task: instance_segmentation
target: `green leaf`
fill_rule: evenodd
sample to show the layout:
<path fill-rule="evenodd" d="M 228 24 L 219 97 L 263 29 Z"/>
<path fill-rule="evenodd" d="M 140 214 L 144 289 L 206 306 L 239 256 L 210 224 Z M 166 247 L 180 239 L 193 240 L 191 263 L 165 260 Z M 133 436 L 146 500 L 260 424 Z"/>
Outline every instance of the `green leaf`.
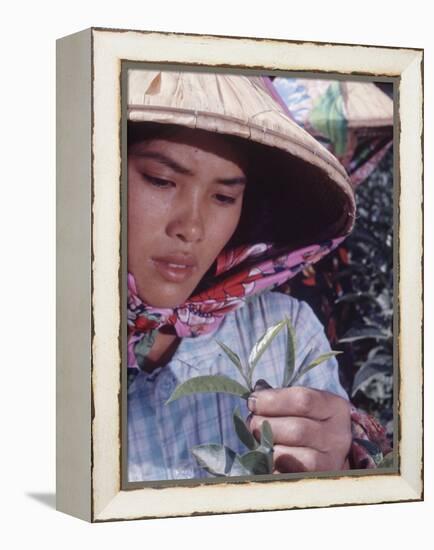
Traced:
<path fill-rule="evenodd" d="M 225 376 L 217 375 L 206 375 L 192 378 L 181 384 L 176 388 L 166 403 L 167 404 L 181 397 L 198 393 L 217 392 L 231 394 L 247 399 L 251 392 L 248 388 L 242 385 L 237 381 Z"/>
<path fill-rule="evenodd" d="M 393 359 L 392 354 L 387 352 L 387 350 L 383 348 L 378 347 L 374 349 L 375 353 L 372 353 L 373 350 L 370 351 L 368 355 L 368 361 L 371 361 L 377 365 L 388 366 L 392 369 L 393 363 Z M 377 350 L 380 349 L 380 351 Z"/>
<path fill-rule="evenodd" d="M 380 354 L 384 355 L 385 353 L 388 355 L 383 345 L 378 345 L 374 347 L 370 349 L 370 350 L 367 357 L 368 360 L 372 360 L 375 357 Z"/>
<path fill-rule="evenodd" d="M 240 457 L 231 449 L 223 445 L 211 444 L 194 446 L 191 450 L 192 453 L 199 465 L 211 474 L 217 476 L 241 476 L 250 475 L 250 471 L 244 467 L 240 461 Z"/>
<path fill-rule="evenodd" d="M 285 325 L 287 321 L 282 321 L 268 328 L 264 334 L 260 338 L 254 346 L 251 351 L 249 358 L 249 363 L 250 369 L 249 376 L 250 386 L 252 385 L 251 383 L 254 369 L 257 363 L 272 341 L 275 337 Z"/>
<path fill-rule="evenodd" d="M 339 343 L 352 342 L 367 339 L 388 340 L 392 337 L 391 334 L 386 333 L 382 331 L 375 327 L 367 327 L 359 329 L 350 329 L 339 341 Z"/>
<path fill-rule="evenodd" d="M 258 443 L 248 428 L 245 422 L 241 416 L 238 407 L 233 414 L 233 420 L 235 429 L 237 434 L 239 438 L 242 442 L 248 449 L 253 450 L 258 447 Z"/>
<path fill-rule="evenodd" d="M 226 354 L 231 361 L 236 367 L 247 384 L 248 384 L 248 380 L 246 374 L 244 373 L 241 361 L 238 355 L 234 352 L 227 346 L 221 342 L 217 340 L 216 341 L 217 343 L 222 349 Z"/>
<path fill-rule="evenodd" d="M 283 379 L 282 387 L 287 387 L 289 384 L 293 376 L 295 368 L 295 362 L 296 342 L 295 333 L 292 325 L 289 319 L 286 319 L 287 335 L 286 361 Z"/>
<path fill-rule="evenodd" d="M 369 292 L 359 292 L 355 293 L 349 293 L 344 295 L 340 297 L 335 300 L 335 304 L 338 304 L 343 302 L 352 303 L 356 302 L 356 303 L 362 300 L 370 300 L 374 302 L 377 302 L 376 298 L 374 294 Z"/>
<path fill-rule="evenodd" d="M 377 378 L 383 380 L 385 376 L 392 376 L 392 358 L 389 356 L 385 356 L 390 360 L 386 363 L 382 363 L 381 360 L 377 362 L 376 357 L 372 361 L 368 361 L 363 364 L 357 372 L 354 378 L 352 389 L 352 398 L 360 390 L 362 391 L 372 380 Z"/>
<path fill-rule="evenodd" d="M 306 366 L 300 368 L 293 380 L 290 381 L 292 386 L 298 379 L 309 371 L 330 358 L 337 355 L 343 353 L 340 351 L 333 351 L 326 353 L 319 356 L 311 363 Z"/>
<path fill-rule="evenodd" d="M 250 471 L 254 475 L 272 474 L 272 452 L 262 452 L 258 450 L 253 450 L 241 455 L 240 459 L 239 459 L 243 467 Z"/>
<path fill-rule="evenodd" d="M 270 424 L 267 420 L 264 420 L 261 425 L 260 437 L 261 445 L 265 448 L 272 450 L 273 448 L 273 435 L 272 430 Z"/>

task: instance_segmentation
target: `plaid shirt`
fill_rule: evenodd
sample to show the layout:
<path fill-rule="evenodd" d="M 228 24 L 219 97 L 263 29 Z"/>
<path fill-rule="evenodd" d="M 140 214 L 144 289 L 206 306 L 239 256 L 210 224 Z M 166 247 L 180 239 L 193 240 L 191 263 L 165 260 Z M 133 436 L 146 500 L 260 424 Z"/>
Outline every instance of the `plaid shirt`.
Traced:
<path fill-rule="evenodd" d="M 195 445 L 213 443 L 223 444 L 242 454 L 247 450 L 239 440 L 234 430 L 232 418 L 234 409 L 238 407 L 245 418 L 249 413 L 245 400 L 235 396 L 218 393 L 209 393 L 183 397 L 167 405 L 165 403 L 178 385 L 194 376 L 224 374 L 244 384 L 240 374 L 218 345 L 216 339 L 226 344 L 238 354 L 242 362 L 246 363 L 252 347 L 267 328 L 289 316 L 295 329 L 296 339 L 296 370 L 321 354 L 331 350 L 321 324 L 307 304 L 277 292 L 268 291 L 249 300 L 241 309 L 228 313 L 216 332 L 192 338 L 183 338 L 169 363 L 149 373 L 140 371 L 130 385 L 128 391 L 128 481 L 142 481 L 209 477 L 206 471 L 198 467 L 189 449 Z M 254 380 L 263 378 L 273 387 L 280 387 L 282 383 L 286 350 L 286 331 L 281 331 L 263 355 L 256 367 Z M 337 362 L 334 357 L 308 372 L 298 380 L 299 385 L 328 391 L 349 399 L 339 382 Z"/>

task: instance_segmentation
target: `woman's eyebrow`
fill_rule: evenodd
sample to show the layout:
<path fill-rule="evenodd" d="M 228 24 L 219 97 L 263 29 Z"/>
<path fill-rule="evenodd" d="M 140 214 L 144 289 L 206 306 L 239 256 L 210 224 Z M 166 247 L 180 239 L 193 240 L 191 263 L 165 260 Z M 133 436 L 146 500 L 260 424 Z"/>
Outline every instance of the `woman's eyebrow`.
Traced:
<path fill-rule="evenodd" d="M 247 181 L 246 177 L 240 176 L 242 177 L 226 178 L 217 178 L 215 181 L 220 184 L 231 185 L 246 185 Z"/>
<path fill-rule="evenodd" d="M 147 151 L 139 152 L 135 153 L 135 155 L 142 158 L 148 158 L 153 159 L 170 168 L 175 172 L 185 175 L 194 175 L 194 173 L 190 170 L 171 158 L 159 152 Z"/>
<path fill-rule="evenodd" d="M 140 151 L 133 154 L 141 158 L 149 158 L 157 161 L 164 165 L 169 167 L 175 172 L 180 174 L 194 176 L 194 172 L 183 166 L 177 161 L 159 152 L 149 151 Z M 229 185 L 246 185 L 247 181 L 247 178 L 243 176 L 228 178 L 217 178 L 215 181 L 220 184 Z"/>

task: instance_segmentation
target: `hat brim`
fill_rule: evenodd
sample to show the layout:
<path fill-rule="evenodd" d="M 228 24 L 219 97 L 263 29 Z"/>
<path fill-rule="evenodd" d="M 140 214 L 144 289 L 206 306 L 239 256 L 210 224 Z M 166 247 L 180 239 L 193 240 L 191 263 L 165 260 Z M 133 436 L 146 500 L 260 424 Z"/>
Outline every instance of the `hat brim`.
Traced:
<path fill-rule="evenodd" d="M 270 94 L 260 78 L 225 74 L 171 72 L 130 70 L 128 89 L 128 120 L 134 122 L 150 122 L 175 125 L 238 137 L 249 142 L 255 151 L 254 179 L 257 192 L 252 194 L 252 203 L 263 201 L 270 204 L 268 215 L 275 220 L 256 220 L 259 228 L 275 242 L 287 241 L 290 235 L 294 241 L 293 245 L 307 244 L 345 235 L 351 231 L 355 216 L 355 205 L 354 192 L 344 168 L 333 155 L 290 118 Z M 250 218 L 243 223 L 251 231 L 255 225 Z M 255 208 L 249 208 L 250 216 L 255 216 Z"/>

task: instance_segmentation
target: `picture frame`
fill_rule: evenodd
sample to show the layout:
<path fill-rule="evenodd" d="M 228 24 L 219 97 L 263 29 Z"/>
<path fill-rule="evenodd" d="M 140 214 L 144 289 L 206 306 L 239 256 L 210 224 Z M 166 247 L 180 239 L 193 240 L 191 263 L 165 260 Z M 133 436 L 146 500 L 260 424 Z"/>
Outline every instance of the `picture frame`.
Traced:
<path fill-rule="evenodd" d="M 57 487 L 57 509 L 92 522 L 283 509 L 422 500 L 423 496 L 423 462 L 422 267 L 423 243 L 422 226 L 423 50 L 245 38 L 92 28 L 57 41 Z M 395 109 L 395 147 L 398 152 L 394 183 L 398 189 L 396 229 L 397 313 L 395 317 L 397 348 L 398 459 L 389 471 L 360 471 L 330 475 L 310 474 L 274 479 L 201 482 L 197 480 L 186 480 L 170 484 L 154 483 L 144 487 L 127 487 L 121 467 L 125 451 L 122 436 L 126 413 L 122 390 L 122 369 L 126 329 L 121 317 L 126 296 L 122 286 L 125 206 L 121 191 L 122 171 L 121 153 L 122 131 L 122 66 L 128 63 L 147 63 L 166 67 L 199 68 L 325 75 L 393 81 L 396 90 Z"/>

